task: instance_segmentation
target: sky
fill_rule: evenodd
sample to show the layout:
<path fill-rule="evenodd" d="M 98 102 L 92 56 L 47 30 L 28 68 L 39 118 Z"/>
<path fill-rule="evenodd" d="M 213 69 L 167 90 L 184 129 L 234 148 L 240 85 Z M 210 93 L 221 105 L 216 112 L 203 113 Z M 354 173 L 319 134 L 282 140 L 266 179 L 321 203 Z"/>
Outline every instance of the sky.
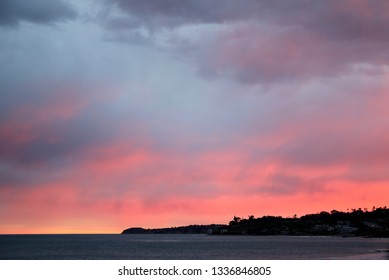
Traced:
<path fill-rule="evenodd" d="M 278 1 L 236 0 L 167 0 L 163 1 L 87 0 L 1 0 L 0 8 L 0 233 L 117 233 L 128 227 L 156 228 L 194 224 L 227 223 L 234 217 L 280 215 L 285 217 L 316 212 L 389 205 L 389 0 Z"/>

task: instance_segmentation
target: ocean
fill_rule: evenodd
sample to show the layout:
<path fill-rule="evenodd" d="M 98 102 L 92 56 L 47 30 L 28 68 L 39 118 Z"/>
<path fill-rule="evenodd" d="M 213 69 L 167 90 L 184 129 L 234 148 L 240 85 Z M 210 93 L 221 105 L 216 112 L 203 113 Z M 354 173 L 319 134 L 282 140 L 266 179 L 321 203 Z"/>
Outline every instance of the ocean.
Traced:
<path fill-rule="evenodd" d="M 111 234 L 60 234 L 56 235 L 0 235 L 0 259 L 17 260 L 147 260 L 180 260 L 213 259 L 223 260 L 234 259 L 247 260 L 251 259 L 266 260 L 302 260 L 325 259 L 389 259 L 389 239 L 385 238 L 335 237 L 313 236 L 227 236 L 172 234 L 133 234 L 129 235 Z"/>

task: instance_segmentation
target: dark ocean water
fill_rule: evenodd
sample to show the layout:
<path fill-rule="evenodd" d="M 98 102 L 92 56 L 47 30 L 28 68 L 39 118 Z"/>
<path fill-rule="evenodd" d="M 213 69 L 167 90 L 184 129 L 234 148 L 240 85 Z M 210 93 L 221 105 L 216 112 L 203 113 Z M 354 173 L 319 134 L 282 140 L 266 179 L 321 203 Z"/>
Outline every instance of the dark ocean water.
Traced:
<path fill-rule="evenodd" d="M 137 235 L 87 235 L 0 235 L 0 259 L 40 259 L 49 260 L 53 259 L 78 260 L 93 260 L 97 259 L 108 260 L 120 259 L 124 260 L 163 259 L 167 260 L 178 259 L 261 259 L 278 260 L 285 259 L 290 260 L 307 259 L 388 259 L 389 239 L 325 237 L 262 236 L 224 236 L 167 234 Z"/>

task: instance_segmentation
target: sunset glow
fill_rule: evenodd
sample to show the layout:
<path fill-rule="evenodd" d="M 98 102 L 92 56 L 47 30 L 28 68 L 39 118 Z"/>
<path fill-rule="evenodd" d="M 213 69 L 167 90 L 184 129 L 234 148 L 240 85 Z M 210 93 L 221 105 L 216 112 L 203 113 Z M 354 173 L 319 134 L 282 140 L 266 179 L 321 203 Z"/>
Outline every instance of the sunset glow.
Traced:
<path fill-rule="evenodd" d="M 389 1 L 350 0 L 342 1 L 262 1 L 252 0 L 140 1 L 106 0 L 58 1 L 42 0 L 26 5 L 22 0 L 6 1 L 0 7 L 0 233 L 118 233 L 128 227 L 154 228 L 196 224 L 227 223 L 235 216 L 280 215 L 284 217 L 326 211 L 389 206 Z"/>

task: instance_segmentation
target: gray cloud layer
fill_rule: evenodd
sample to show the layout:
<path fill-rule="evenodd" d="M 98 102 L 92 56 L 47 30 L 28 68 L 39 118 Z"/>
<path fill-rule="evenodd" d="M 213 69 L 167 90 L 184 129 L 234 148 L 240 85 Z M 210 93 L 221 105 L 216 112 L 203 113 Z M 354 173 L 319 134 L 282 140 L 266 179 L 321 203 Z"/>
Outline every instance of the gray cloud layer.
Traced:
<path fill-rule="evenodd" d="M 230 0 L 216 0 L 212 1 L 204 0 L 193 1 L 188 0 L 149 1 L 123 0 L 113 0 L 106 3 L 115 3 L 121 10 L 130 15 L 136 24 L 157 27 L 176 26 L 180 25 L 206 23 L 224 23 L 238 21 L 266 21 L 288 26 L 301 26 L 329 36 L 347 39 L 355 39 L 365 37 L 388 40 L 389 31 L 386 27 L 389 20 L 388 10 L 389 4 L 385 1 L 355 1 L 351 0 L 341 1 L 332 0 L 326 1 L 315 0 L 307 2 L 303 0 L 287 1 L 278 0 L 270 1 L 244 0 L 240 1 Z"/>
<path fill-rule="evenodd" d="M 77 14 L 75 10 L 66 2 L 58 0 L 53 1 L 51 0 L 36 0 L 32 1 L 16 0 L 2 0 L 0 3 L 0 25 L 11 26 L 17 25 L 22 21 L 26 21 L 34 23 L 43 24 L 53 23 L 57 21 L 71 19 L 75 18 Z"/>
<path fill-rule="evenodd" d="M 320 77 L 334 77 L 341 74 L 367 70 L 372 73 L 382 73 L 384 65 L 389 64 L 389 56 L 387 50 L 389 46 L 389 2 L 382 1 L 308 1 L 266 1 L 245 0 L 241 1 L 226 0 L 206 1 L 175 0 L 163 1 L 133 1 L 113 0 L 106 3 L 114 3 L 122 14 L 106 17 L 106 24 L 110 38 L 119 41 L 140 44 L 162 45 L 176 55 L 193 60 L 202 76 L 209 78 L 221 76 L 227 74 L 244 83 L 267 83 L 299 81 Z M 179 28 L 204 24 L 215 24 L 221 27 L 215 31 L 210 27 L 196 38 L 188 41 L 184 34 L 177 34 Z M 185 32 L 191 37 L 192 29 Z M 373 71 L 371 65 L 376 67 Z"/>

